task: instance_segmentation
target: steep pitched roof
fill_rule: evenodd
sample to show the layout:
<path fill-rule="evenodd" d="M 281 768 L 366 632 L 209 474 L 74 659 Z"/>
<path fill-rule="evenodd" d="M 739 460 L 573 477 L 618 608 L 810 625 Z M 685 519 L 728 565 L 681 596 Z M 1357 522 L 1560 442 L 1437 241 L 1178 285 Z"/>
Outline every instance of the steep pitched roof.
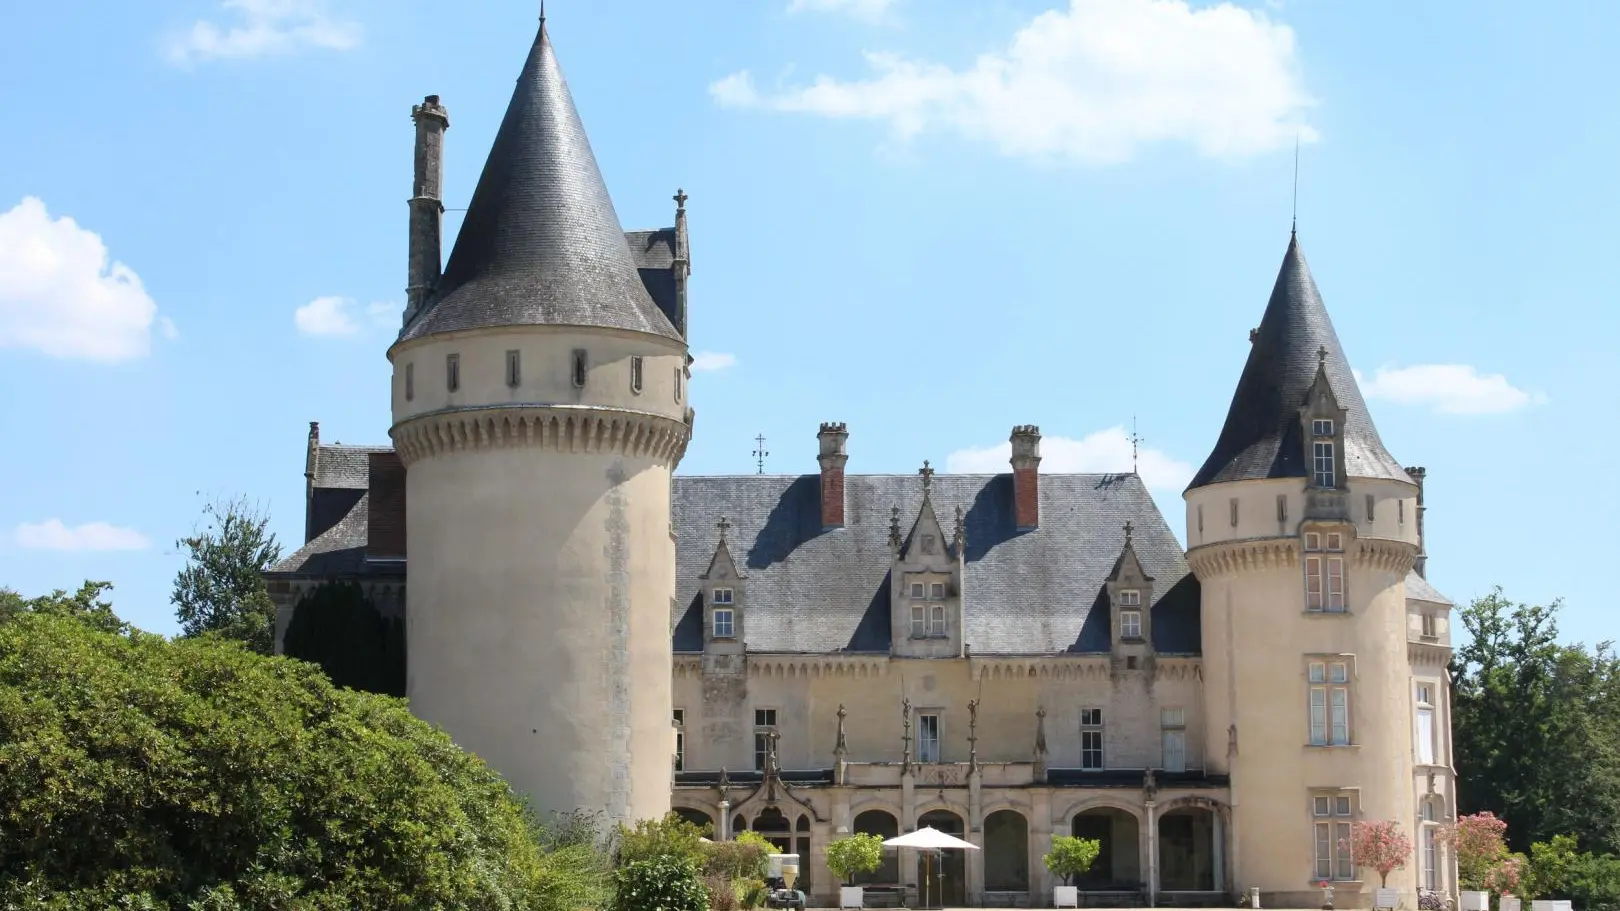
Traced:
<path fill-rule="evenodd" d="M 506 325 L 559 325 L 600 326 L 681 338 L 644 287 L 545 28 L 542 22 L 483 170 L 437 292 L 422 313 L 402 331 L 401 341 L 453 330 Z"/>
<path fill-rule="evenodd" d="M 1228 481 L 1307 476 L 1299 410 L 1318 370 L 1318 350 L 1326 348 L 1326 371 L 1339 405 L 1348 411 L 1343 432 L 1346 472 L 1351 476 L 1411 481 L 1399 463 L 1387 452 L 1376 430 L 1295 235 L 1291 237 L 1285 257 L 1217 443 L 1188 489 Z"/>
<path fill-rule="evenodd" d="M 1405 579 L 1406 596 L 1409 601 L 1419 601 L 1441 605 L 1450 606 L 1454 603 L 1431 584 L 1422 576 L 1410 570 Z"/>
<path fill-rule="evenodd" d="M 1198 587 L 1180 546 L 1140 480 L 1132 475 L 1043 475 L 1040 479 L 1040 527 L 1022 533 L 1015 529 L 1011 475 L 935 475 L 930 499 L 948 513 L 959 505 L 966 511 L 965 640 L 973 654 L 1105 653 L 1111 648 L 1105 582 L 1120 552 L 1120 531 L 1127 520 L 1135 524 L 1134 550 L 1155 582 L 1151 626 L 1156 649 L 1166 654 L 1197 654 L 1201 642 Z M 674 478 L 674 522 L 677 532 L 677 589 L 673 618 L 675 651 L 702 650 L 701 576 L 715 552 L 715 524 L 723 515 L 730 520 L 730 551 L 747 577 L 745 643 L 750 651 L 786 653 L 887 652 L 890 646 L 890 508 L 917 516 L 923 493 L 916 475 L 850 475 L 845 478 L 846 527 L 822 531 L 819 477 L 748 476 Z"/>

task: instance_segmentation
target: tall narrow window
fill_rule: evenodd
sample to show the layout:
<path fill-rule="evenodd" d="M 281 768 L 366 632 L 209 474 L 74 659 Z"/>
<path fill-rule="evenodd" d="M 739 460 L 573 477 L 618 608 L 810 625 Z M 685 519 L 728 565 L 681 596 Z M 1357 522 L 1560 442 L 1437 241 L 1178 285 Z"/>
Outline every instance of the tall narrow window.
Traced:
<path fill-rule="evenodd" d="M 911 639 L 921 639 L 927 637 L 927 606 L 923 604 L 912 604 L 911 609 Z"/>
<path fill-rule="evenodd" d="M 1308 664 L 1309 687 L 1310 729 L 1310 744 L 1314 746 L 1340 746 L 1350 744 L 1348 663 L 1341 661 L 1315 661 Z"/>
<path fill-rule="evenodd" d="M 1237 498 L 1231 498 L 1229 501 L 1230 525 L 1235 528 L 1239 522 L 1239 502 Z"/>
<path fill-rule="evenodd" d="M 1278 495 L 1276 498 L 1277 520 L 1279 523 L 1286 522 L 1288 515 L 1286 495 Z"/>
<path fill-rule="evenodd" d="M 1120 635 L 1123 640 L 1137 640 L 1142 638 L 1141 612 L 1137 610 L 1122 610 L 1120 614 Z"/>
<path fill-rule="evenodd" d="M 521 385 L 521 373 L 520 352 L 516 350 L 506 351 L 506 382 L 509 387 L 515 388 Z"/>
<path fill-rule="evenodd" d="M 1373 494 L 1367 494 L 1365 497 L 1365 521 L 1370 524 L 1374 522 L 1375 518 L 1375 498 Z"/>
<path fill-rule="evenodd" d="M 684 771 L 684 709 L 673 709 L 673 724 L 675 731 L 675 764 L 673 769 L 677 772 Z"/>
<path fill-rule="evenodd" d="M 929 608 L 929 637 L 934 638 L 946 638 L 946 617 L 944 604 L 931 604 Z"/>
<path fill-rule="evenodd" d="M 1345 881 L 1354 879 L 1355 868 L 1350 853 L 1350 835 L 1352 819 L 1352 800 L 1348 794 L 1328 794 L 1312 796 L 1312 807 L 1315 853 L 1314 880 Z"/>
<path fill-rule="evenodd" d="M 1184 772 L 1186 768 L 1186 737 L 1184 708 L 1161 708 L 1161 730 L 1162 770 L 1169 772 Z"/>
<path fill-rule="evenodd" d="M 733 608 L 717 608 L 713 609 L 713 637 L 717 639 L 730 639 L 735 638 L 735 620 Z"/>
<path fill-rule="evenodd" d="M 1429 639 L 1437 638 L 1436 625 L 1436 619 L 1434 614 L 1426 611 L 1420 614 L 1420 634 L 1422 638 Z"/>
<path fill-rule="evenodd" d="M 1196 526 L 1201 535 L 1204 530 L 1204 517 L 1202 504 L 1199 504 L 1196 509 Z"/>
<path fill-rule="evenodd" d="M 1334 461 L 1334 443 L 1330 440 L 1313 441 L 1313 475 L 1314 485 L 1319 488 L 1334 488 L 1336 484 L 1336 469 Z"/>
<path fill-rule="evenodd" d="M 684 377 L 683 368 L 677 366 L 674 371 L 674 398 L 677 403 L 681 402 L 683 398 L 683 393 Z"/>
<path fill-rule="evenodd" d="M 1307 532 L 1304 536 L 1306 587 L 1306 610 L 1316 612 L 1343 612 L 1346 608 L 1343 550 L 1343 534 L 1336 532 Z"/>
<path fill-rule="evenodd" d="M 571 383 L 577 388 L 582 388 L 586 385 L 587 366 L 586 352 L 582 349 L 572 351 Z"/>
<path fill-rule="evenodd" d="M 1435 892 L 1439 887 L 1439 870 L 1437 845 L 1438 837 L 1438 819 L 1434 799 L 1424 799 L 1421 804 L 1422 832 L 1421 840 L 1422 862 L 1422 875 L 1424 887 Z"/>
<path fill-rule="evenodd" d="M 1421 683 L 1415 687 L 1416 714 L 1415 721 L 1415 760 L 1418 765 L 1433 765 L 1435 760 L 1434 689 L 1433 684 Z"/>
<path fill-rule="evenodd" d="M 777 710 L 773 708 L 767 709 L 755 709 L 754 716 L 754 755 L 756 771 L 761 771 L 765 769 L 768 755 L 770 750 L 769 735 L 777 730 Z"/>
<path fill-rule="evenodd" d="M 414 400 L 414 363 L 408 363 L 405 365 L 404 384 L 404 394 L 407 401 Z"/>
<path fill-rule="evenodd" d="M 1101 708 L 1082 708 L 1081 713 L 1081 767 L 1085 770 L 1102 770 L 1104 766 L 1104 729 L 1103 712 Z"/>
<path fill-rule="evenodd" d="M 451 353 L 446 356 L 446 374 L 447 390 L 453 393 L 459 390 L 459 354 Z"/>
<path fill-rule="evenodd" d="M 936 763 L 940 761 L 940 715 L 933 713 L 923 713 L 918 716 L 918 728 L 919 732 L 918 747 L 918 758 L 920 762 L 929 763 Z"/>
<path fill-rule="evenodd" d="M 631 372 L 630 385 L 632 393 L 639 394 L 642 392 L 643 382 L 643 358 L 639 356 L 632 356 L 631 361 Z"/>

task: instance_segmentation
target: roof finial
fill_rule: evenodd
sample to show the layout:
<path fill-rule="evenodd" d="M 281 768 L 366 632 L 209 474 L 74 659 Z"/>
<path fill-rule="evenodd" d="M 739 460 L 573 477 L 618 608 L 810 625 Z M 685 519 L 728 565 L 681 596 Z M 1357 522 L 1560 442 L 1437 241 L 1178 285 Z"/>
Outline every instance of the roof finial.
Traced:
<path fill-rule="evenodd" d="M 732 523 L 730 523 L 729 518 L 723 515 L 716 524 L 719 531 L 719 539 L 722 544 L 727 542 L 728 533 Z"/>
<path fill-rule="evenodd" d="M 546 18 L 545 9 L 545 0 L 540 0 L 540 22 L 543 24 Z"/>
<path fill-rule="evenodd" d="M 761 433 L 755 439 L 757 446 L 752 455 L 756 461 L 757 469 L 757 474 L 763 475 L 764 461 L 770 454 L 765 448 L 766 437 Z"/>
<path fill-rule="evenodd" d="M 931 468 L 929 460 L 925 460 L 922 467 L 919 471 L 919 475 L 922 477 L 922 481 L 925 494 L 931 489 L 932 476 L 936 472 Z"/>
<path fill-rule="evenodd" d="M 1325 363 L 1328 356 L 1328 349 L 1326 349 L 1325 345 L 1321 345 L 1318 350 L 1319 368 L 1325 370 Z"/>
<path fill-rule="evenodd" d="M 1138 469 L 1139 444 L 1145 441 L 1137 432 L 1136 416 L 1133 414 L 1132 429 L 1132 433 L 1129 440 L 1132 446 L 1132 475 L 1139 475 Z"/>
<path fill-rule="evenodd" d="M 677 202 L 677 212 L 684 212 L 686 203 L 689 197 L 684 192 L 684 188 L 678 188 L 673 200 Z"/>
<path fill-rule="evenodd" d="M 1291 222 L 1291 241 L 1295 236 L 1297 229 L 1297 208 L 1299 169 L 1299 152 L 1300 144 L 1298 132 L 1296 135 L 1296 144 L 1294 166 L 1293 199 Z"/>
<path fill-rule="evenodd" d="M 1134 523 L 1128 520 L 1123 527 L 1125 534 L 1125 542 L 1127 546 L 1132 544 L 1134 528 Z"/>

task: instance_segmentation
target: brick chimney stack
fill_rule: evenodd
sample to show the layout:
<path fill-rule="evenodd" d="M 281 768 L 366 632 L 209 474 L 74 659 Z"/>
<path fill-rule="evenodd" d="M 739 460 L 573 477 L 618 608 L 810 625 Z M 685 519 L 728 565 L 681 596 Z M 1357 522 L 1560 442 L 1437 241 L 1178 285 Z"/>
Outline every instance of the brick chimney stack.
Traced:
<path fill-rule="evenodd" d="M 847 449 L 848 432 L 846 423 L 822 423 L 818 433 L 819 449 L 818 462 L 820 466 L 821 521 L 823 530 L 843 527 L 845 523 L 845 466 L 848 460 Z"/>
<path fill-rule="evenodd" d="M 416 126 L 414 150 L 413 194 L 410 200 L 409 260 L 407 298 L 404 320 L 407 324 L 414 318 L 439 282 L 442 266 L 441 232 L 443 207 L 442 198 L 444 133 L 449 127 L 448 114 L 438 95 L 430 95 L 412 109 L 412 119 Z"/>
<path fill-rule="evenodd" d="M 1010 436 L 1014 494 L 1015 526 L 1019 531 L 1034 530 L 1039 524 L 1039 494 L 1038 467 L 1041 460 L 1040 451 L 1040 429 L 1034 425 L 1018 425 L 1013 428 Z"/>

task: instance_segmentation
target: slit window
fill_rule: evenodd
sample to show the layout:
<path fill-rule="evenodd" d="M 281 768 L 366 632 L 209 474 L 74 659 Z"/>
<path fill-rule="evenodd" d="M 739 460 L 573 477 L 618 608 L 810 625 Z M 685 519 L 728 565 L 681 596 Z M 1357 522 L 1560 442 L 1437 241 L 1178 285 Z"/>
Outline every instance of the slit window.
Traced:
<path fill-rule="evenodd" d="M 506 351 L 506 382 L 509 387 L 517 388 L 521 383 L 521 371 L 520 352 L 516 350 Z"/>
<path fill-rule="evenodd" d="M 452 353 L 446 356 L 446 374 L 447 390 L 453 393 L 458 391 L 460 386 L 459 367 L 459 354 Z"/>
<path fill-rule="evenodd" d="M 414 398 L 414 363 L 407 363 L 405 366 L 404 381 L 404 396 L 407 401 L 412 401 Z"/>
<path fill-rule="evenodd" d="M 643 358 L 640 356 L 632 356 L 630 366 L 630 387 L 633 394 L 641 394 L 643 385 Z"/>
<path fill-rule="evenodd" d="M 586 352 L 582 349 L 573 351 L 572 358 L 571 379 L 574 387 L 582 388 L 586 385 L 587 363 Z"/>

